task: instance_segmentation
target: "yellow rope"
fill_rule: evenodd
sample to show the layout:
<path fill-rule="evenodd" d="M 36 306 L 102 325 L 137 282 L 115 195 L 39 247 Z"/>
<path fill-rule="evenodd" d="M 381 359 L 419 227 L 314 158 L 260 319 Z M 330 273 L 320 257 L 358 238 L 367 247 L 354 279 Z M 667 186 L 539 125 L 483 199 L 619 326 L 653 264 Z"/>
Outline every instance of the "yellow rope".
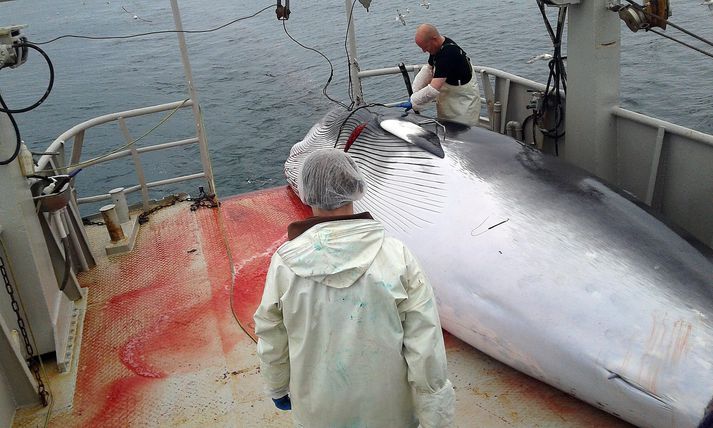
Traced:
<path fill-rule="evenodd" d="M 229 299 L 231 314 L 238 325 L 245 334 L 254 342 L 256 342 L 255 338 L 251 335 L 240 321 L 235 311 L 234 304 L 234 292 L 236 279 L 236 275 L 234 259 L 230 246 L 227 234 L 227 229 L 224 220 L 223 212 L 217 189 L 213 180 L 212 171 L 210 177 L 210 183 L 214 191 L 216 202 L 218 203 L 217 207 L 218 213 L 218 222 L 220 230 L 220 234 L 225 248 L 231 273 L 231 282 L 229 290 Z M 200 124 L 204 137 L 206 140 L 206 150 L 207 148 L 207 140 L 206 129 L 204 125 L 202 109 L 199 108 L 199 114 Z M 208 159 L 211 165 L 209 153 L 207 153 Z"/>

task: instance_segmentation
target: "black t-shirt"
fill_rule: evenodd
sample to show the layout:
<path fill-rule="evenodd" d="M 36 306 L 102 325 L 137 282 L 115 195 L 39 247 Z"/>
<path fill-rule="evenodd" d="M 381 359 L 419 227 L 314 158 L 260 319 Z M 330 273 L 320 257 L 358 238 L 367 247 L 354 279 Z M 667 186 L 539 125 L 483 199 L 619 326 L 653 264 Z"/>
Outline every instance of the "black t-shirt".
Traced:
<path fill-rule="evenodd" d="M 446 78 L 446 83 L 453 85 L 462 85 L 468 83 L 472 77 L 472 69 L 467 55 L 452 39 L 446 38 L 439 52 L 429 56 L 428 63 L 434 67 L 434 78 Z"/>

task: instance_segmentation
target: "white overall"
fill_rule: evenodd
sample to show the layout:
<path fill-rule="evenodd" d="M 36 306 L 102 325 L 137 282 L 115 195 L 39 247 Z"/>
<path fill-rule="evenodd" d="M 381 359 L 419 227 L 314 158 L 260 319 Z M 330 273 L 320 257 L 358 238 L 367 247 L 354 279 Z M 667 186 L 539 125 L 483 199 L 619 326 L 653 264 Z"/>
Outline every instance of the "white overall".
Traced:
<path fill-rule="evenodd" d="M 447 376 L 446 354 L 432 287 L 413 255 L 399 240 L 386 236 L 382 225 L 374 220 L 354 219 L 320 223 L 281 246 L 273 256 L 267 275 L 263 298 L 254 316 L 262 375 L 266 381 L 270 398 L 279 398 L 289 392 L 295 426 L 307 428 L 371 427 L 380 428 L 445 428 L 453 426 L 455 399 L 453 387 Z"/>

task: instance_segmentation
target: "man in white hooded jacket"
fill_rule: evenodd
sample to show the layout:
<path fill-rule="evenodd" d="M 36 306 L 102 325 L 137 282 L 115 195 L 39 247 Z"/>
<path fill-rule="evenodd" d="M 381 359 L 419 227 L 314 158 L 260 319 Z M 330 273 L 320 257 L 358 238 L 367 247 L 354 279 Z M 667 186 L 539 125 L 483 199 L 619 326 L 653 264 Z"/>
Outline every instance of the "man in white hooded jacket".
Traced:
<path fill-rule="evenodd" d="M 452 385 L 447 376 L 446 354 L 433 291 L 417 261 L 403 243 L 385 235 L 384 227 L 365 212 L 354 216 L 352 202 L 359 199 L 366 190 L 366 183 L 349 155 L 336 148 L 315 151 L 305 159 L 297 187 L 303 202 L 311 206 L 315 217 L 289 225 L 288 240 L 274 254 L 269 268 L 262 300 L 254 316 L 261 370 L 270 396 L 278 408 L 291 411 L 296 425 L 310 428 L 329 427 L 448 427 L 453 425 L 455 399 Z"/>

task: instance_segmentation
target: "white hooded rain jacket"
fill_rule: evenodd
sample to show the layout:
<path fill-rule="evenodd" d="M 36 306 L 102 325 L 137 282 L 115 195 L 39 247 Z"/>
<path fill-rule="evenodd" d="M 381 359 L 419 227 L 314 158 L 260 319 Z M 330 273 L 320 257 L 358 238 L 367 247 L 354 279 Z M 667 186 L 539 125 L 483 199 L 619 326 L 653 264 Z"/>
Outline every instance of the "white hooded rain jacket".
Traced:
<path fill-rule="evenodd" d="M 272 258 L 261 303 L 254 317 L 262 372 L 272 399 L 289 393 L 296 425 L 312 428 L 363 427 L 443 427 L 452 426 L 454 414 L 454 390 L 448 378 L 443 337 L 431 286 L 410 251 L 398 240 L 386 236 L 380 223 L 368 218 L 321 222 L 280 247 Z"/>

